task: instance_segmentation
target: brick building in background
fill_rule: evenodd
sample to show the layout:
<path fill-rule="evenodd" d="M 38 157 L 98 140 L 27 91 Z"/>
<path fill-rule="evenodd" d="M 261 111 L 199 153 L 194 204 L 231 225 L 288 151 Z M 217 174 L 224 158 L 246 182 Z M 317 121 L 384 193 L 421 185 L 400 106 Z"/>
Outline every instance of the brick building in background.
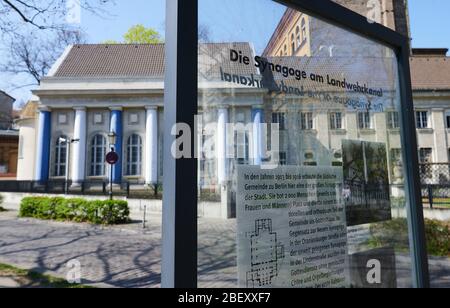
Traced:
<path fill-rule="evenodd" d="M 14 113 L 13 105 L 15 101 L 11 96 L 0 90 L 0 180 L 6 179 L 16 178 L 17 169 L 18 151 L 19 131 L 13 129 Z"/>
<path fill-rule="evenodd" d="M 447 55 L 448 49 L 444 48 L 411 48 L 411 73 L 419 148 L 419 158 L 421 163 L 450 163 L 450 59 Z M 345 32 L 320 20 L 313 18 L 294 10 L 288 9 L 282 18 L 264 52 L 264 56 L 289 57 L 314 56 L 319 57 L 345 57 L 349 46 L 354 46 L 358 49 L 366 48 L 369 56 L 371 46 L 362 46 L 360 42 L 354 44 Z M 407 0 L 380 0 L 381 8 L 381 24 L 411 38 Z M 373 2 L 350 0 L 332 0 L 362 15 L 367 16 Z M 394 126 L 398 125 L 398 115 L 393 115 L 390 121 L 394 122 Z M 380 53 L 372 50 L 373 54 Z"/>

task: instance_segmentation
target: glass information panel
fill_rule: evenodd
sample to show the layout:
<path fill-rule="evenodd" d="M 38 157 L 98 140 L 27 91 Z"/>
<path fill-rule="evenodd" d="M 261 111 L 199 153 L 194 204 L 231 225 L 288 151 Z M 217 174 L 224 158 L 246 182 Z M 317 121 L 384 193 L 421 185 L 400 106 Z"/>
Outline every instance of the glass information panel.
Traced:
<path fill-rule="evenodd" d="M 297 288 L 316 287 L 408 287 L 412 285 L 405 195 L 406 189 L 403 177 L 398 65 L 394 51 L 383 45 L 317 18 L 269 0 L 234 1 L 199 0 L 199 139 L 199 287 L 245 287 L 256 288 L 279 287 Z"/>

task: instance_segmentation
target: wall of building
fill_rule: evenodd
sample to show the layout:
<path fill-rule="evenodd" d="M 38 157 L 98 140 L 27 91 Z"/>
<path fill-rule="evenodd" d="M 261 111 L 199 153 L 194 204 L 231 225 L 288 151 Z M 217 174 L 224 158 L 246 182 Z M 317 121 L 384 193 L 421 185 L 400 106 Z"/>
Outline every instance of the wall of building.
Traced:
<path fill-rule="evenodd" d="M 17 181 L 29 181 L 34 180 L 35 174 L 36 143 L 37 136 L 37 132 L 35 127 L 36 123 L 36 119 L 28 119 L 17 122 L 20 128 L 19 135 L 19 149 L 17 173 Z"/>
<path fill-rule="evenodd" d="M 446 92 L 416 92 L 414 96 L 415 110 L 420 111 L 427 112 L 428 126 L 417 130 L 417 135 L 419 148 L 427 148 L 432 149 L 432 156 L 431 158 L 433 163 L 446 163 L 450 161 L 450 127 L 447 122 L 447 117 L 450 116 L 450 93 Z"/>
<path fill-rule="evenodd" d="M 0 130 L 6 130 L 11 128 L 13 117 L 12 119 L 13 106 L 14 100 L 2 92 L 0 92 Z"/>
<path fill-rule="evenodd" d="M 409 19 L 407 7 L 407 0 L 379 0 L 381 8 L 382 16 L 382 24 L 406 36 L 410 37 L 409 24 Z M 367 17 L 369 12 L 373 5 L 374 1 L 364 0 L 333 0 L 333 1 L 350 9 L 366 17 Z"/>

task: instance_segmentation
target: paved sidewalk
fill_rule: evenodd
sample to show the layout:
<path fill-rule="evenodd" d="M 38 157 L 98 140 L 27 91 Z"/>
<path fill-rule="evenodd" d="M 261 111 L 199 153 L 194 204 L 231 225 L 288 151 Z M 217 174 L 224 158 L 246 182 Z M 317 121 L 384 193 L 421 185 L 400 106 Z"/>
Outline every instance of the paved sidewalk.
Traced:
<path fill-rule="evenodd" d="M 148 223 L 149 228 L 143 233 L 141 224 L 113 227 L 98 227 L 82 224 L 69 224 L 35 220 L 31 219 L 17 219 L 14 212 L 0 213 L 0 262 L 55 275 L 64 278 L 68 272 L 67 263 L 75 258 L 82 264 L 82 271 L 83 283 L 88 284 L 132 288 L 146 288 L 159 287 L 161 279 L 161 226 L 160 217 L 151 217 Z M 237 283 L 235 252 L 235 221 L 213 220 L 199 220 L 199 232 L 202 236 L 199 245 L 199 286 L 204 287 L 235 287 Z"/>
<path fill-rule="evenodd" d="M 148 229 L 144 232 L 140 223 L 123 226 L 109 227 L 99 227 L 83 224 L 58 223 L 31 219 L 17 219 L 15 212 L 0 213 L 0 262 L 65 278 L 69 269 L 66 266 L 69 261 L 76 259 L 82 264 L 83 284 L 131 288 L 149 288 L 160 287 L 161 275 L 161 218 L 157 216 L 149 216 Z M 236 229 L 235 220 L 199 219 L 199 286 L 211 288 L 218 287 L 237 287 L 236 247 L 235 243 Z M 434 258 L 430 263 L 433 286 L 450 288 L 450 258 Z M 409 257 L 399 255 L 397 259 L 397 273 L 400 287 L 407 287 L 411 284 Z"/>

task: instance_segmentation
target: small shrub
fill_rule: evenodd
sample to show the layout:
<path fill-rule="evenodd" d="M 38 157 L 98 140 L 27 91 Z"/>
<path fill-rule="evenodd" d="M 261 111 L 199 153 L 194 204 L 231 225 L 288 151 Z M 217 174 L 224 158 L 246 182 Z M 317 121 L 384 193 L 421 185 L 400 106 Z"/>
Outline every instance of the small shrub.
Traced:
<path fill-rule="evenodd" d="M 27 197 L 22 200 L 19 215 L 21 217 L 26 217 L 49 220 L 83 222 L 87 222 L 97 224 L 104 224 L 108 225 L 125 223 L 129 221 L 129 215 L 130 213 L 127 201 L 110 200 L 104 201 L 90 201 L 83 199 L 73 199 L 41 197 Z"/>
<path fill-rule="evenodd" d="M 440 256 L 450 256 L 450 230 L 449 226 L 439 221 L 435 220 L 426 220 L 426 226 L 425 230 L 426 234 L 428 250 L 431 255 Z"/>
<path fill-rule="evenodd" d="M 371 228 L 371 232 L 372 236 L 369 241 L 369 245 L 372 247 L 381 247 L 390 246 L 401 251 L 406 251 L 409 249 L 408 230 L 407 219 L 394 219 L 390 221 L 372 225 Z M 445 223 L 440 221 L 425 219 L 425 233 L 426 237 L 428 254 L 431 256 L 450 256 L 450 227 Z"/>
<path fill-rule="evenodd" d="M 7 211 L 2 207 L 3 201 L 4 200 L 2 195 L 0 195 L 0 212 L 2 212 Z"/>

